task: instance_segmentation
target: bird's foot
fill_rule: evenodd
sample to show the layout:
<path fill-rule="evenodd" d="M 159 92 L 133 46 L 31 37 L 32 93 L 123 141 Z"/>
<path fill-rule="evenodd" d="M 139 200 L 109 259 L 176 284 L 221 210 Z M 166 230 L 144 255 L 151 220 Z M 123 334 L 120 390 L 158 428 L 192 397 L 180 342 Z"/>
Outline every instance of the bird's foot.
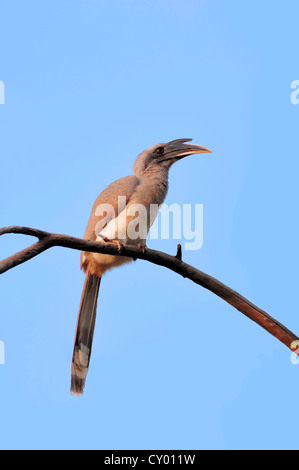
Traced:
<path fill-rule="evenodd" d="M 103 241 L 108 243 L 112 243 L 117 245 L 118 249 L 117 251 L 119 254 L 123 252 L 123 251 L 126 247 L 126 244 L 123 242 L 119 240 L 115 239 L 110 239 L 105 237 L 104 239 L 103 237 Z"/>

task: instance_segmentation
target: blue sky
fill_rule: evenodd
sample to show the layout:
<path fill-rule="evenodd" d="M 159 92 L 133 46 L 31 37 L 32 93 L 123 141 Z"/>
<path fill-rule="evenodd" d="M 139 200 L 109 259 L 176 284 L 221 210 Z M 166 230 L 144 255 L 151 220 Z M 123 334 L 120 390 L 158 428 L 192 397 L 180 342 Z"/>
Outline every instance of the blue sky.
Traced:
<path fill-rule="evenodd" d="M 1 203 L 0 226 L 23 225 L 82 237 L 94 199 L 111 181 L 131 173 L 134 160 L 141 151 L 153 144 L 187 136 L 213 150 L 213 156 L 192 156 L 172 167 L 167 203 L 204 204 L 204 245 L 198 252 L 185 251 L 184 260 L 228 284 L 299 334 L 297 287 L 298 281 L 298 135 L 299 105 L 291 104 L 291 82 L 299 79 L 297 42 L 299 5 L 297 0 L 283 2 L 236 0 L 108 0 L 1 1 L 0 56 L 0 78 L 5 84 L 5 105 L 0 106 Z M 84 277 L 79 268 L 79 252 L 56 248 L 1 276 L 0 339 L 5 344 L 6 364 L 0 366 L 0 447 L 4 449 L 248 449 L 299 448 L 295 425 L 299 418 L 296 396 L 299 380 L 299 366 L 291 365 L 289 349 L 217 297 L 167 270 L 140 261 L 109 273 L 102 281 L 92 361 L 85 394 L 80 401 L 69 396 L 71 358 L 77 315 Z M 0 240 L 0 259 L 32 243 L 29 237 L 7 236 Z M 175 254 L 177 240 L 152 240 L 149 246 Z"/>

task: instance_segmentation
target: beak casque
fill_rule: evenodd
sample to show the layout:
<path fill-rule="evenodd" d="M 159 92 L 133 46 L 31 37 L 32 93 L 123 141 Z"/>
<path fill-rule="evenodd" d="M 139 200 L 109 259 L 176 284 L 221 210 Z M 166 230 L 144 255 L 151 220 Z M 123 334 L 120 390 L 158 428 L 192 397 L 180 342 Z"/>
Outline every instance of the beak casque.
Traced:
<path fill-rule="evenodd" d="M 208 153 L 212 153 L 211 150 L 210 150 L 205 147 L 193 144 L 185 143 L 190 141 L 191 143 L 192 139 L 177 139 L 179 140 L 175 140 L 168 143 L 169 147 L 169 151 L 166 153 L 172 158 L 182 158 L 182 157 L 191 155 L 195 154 Z"/>

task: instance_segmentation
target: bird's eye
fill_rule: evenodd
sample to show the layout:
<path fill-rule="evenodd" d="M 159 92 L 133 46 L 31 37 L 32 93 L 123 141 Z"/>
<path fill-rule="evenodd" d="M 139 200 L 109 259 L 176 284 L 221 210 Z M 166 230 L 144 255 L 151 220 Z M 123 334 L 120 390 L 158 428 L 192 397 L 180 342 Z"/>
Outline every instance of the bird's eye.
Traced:
<path fill-rule="evenodd" d="M 164 152 L 164 148 L 162 147 L 158 147 L 155 151 L 155 153 L 159 154 L 157 155 L 162 155 Z"/>

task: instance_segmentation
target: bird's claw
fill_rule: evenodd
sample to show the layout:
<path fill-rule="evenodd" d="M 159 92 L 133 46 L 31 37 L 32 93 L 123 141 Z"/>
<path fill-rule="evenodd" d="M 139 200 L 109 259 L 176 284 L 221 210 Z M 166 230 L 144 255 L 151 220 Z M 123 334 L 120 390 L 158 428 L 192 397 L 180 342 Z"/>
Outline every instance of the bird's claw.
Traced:
<path fill-rule="evenodd" d="M 103 240 L 104 242 L 116 244 L 118 248 L 117 252 L 118 254 L 122 253 L 125 248 L 126 248 L 126 244 L 123 242 L 119 240 L 113 239 L 109 239 L 105 237 Z"/>

